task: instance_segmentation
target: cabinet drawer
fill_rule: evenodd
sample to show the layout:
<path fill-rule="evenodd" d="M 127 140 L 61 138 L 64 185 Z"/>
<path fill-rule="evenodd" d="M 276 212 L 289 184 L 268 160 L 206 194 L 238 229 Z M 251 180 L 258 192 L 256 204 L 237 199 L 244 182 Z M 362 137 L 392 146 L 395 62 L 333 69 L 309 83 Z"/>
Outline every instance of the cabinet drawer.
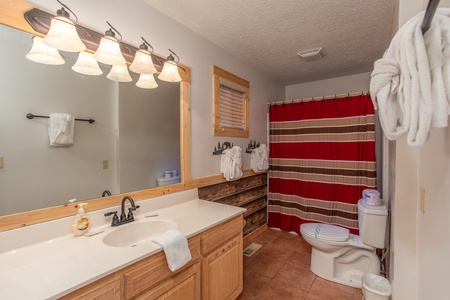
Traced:
<path fill-rule="evenodd" d="M 200 263 L 196 264 L 187 268 L 177 275 L 154 287 L 142 293 L 135 298 L 137 300 L 163 300 L 200 300 Z"/>
<path fill-rule="evenodd" d="M 119 274 L 117 273 L 106 277 L 88 285 L 60 298 L 60 300 L 116 300 L 120 300 L 121 282 Z"/>
<path fill-rule="evenodd" d="M 243 223 L 242 215 L 241 215 L 225 223 L 220 225 L 216 228 L 210 230 L 203 234 L 201 240 L 202 254 L 205 255 L 221 245 L 225 242 L 234 237 L 238 235 L 242 237 Z"/>
<path fill-rule="evenodd" d="M 176 274 L 187 267 L 195 263 L 200 258 L 200 241 L 199 237 L 193 237 L 188 240 L 188 244 L 190 249 L 192 258 L 190 262 L 180 270 L 173 272 L 168 268 L 167 261 L 164 252 L 162 251 L 131 266 L 124 270 L 125 288 L 125 293 L 126 299 L 132 298 L 160 283 L 166 279 Z"/>

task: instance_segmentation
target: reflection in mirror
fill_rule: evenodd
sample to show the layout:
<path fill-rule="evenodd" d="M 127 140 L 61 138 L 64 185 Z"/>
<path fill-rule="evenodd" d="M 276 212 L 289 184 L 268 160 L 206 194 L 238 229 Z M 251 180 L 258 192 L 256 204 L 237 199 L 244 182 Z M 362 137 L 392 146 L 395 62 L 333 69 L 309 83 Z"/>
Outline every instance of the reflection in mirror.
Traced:
<path fill-rule="evenodd" d="M 0 155 L 3 159 L 3 166 L 0 170 L 0 216 L 33 210 L 67 203 L 68 199 L 82 200 L 101 197 L 104 190 L 109 190 L 114 194 L 156 187 L 156 178 L 162 176 L 166 170 L 180 170 L 180 85 L 158 81 L 159 87 L 151 90 L 136 87 L 137 76 L 129 83 L 117 83 L 105 78 L 111 67 L 102 64 L 103 75 L 97 76 L 82 75 L 70 70 L 76 59 L 76 54 L 62 53 L 66 62 L 63 66 L 52 66 L 40 64 L 27 60 L 25 56 L 31 48 L 31 35 L 0 25 L 0 66 L 0 86 L 2 93 L 0 115 Z M 28 113 L 46 116 L 55 112 L 67 113 L 79 118 L 96 120 L 94 124 L 76 121 L 74 132 L 74 145 L 67 147 L 50 147 L 47 129 L 48 119 L 36 118 L 30 120 L 25 117 Z"/>

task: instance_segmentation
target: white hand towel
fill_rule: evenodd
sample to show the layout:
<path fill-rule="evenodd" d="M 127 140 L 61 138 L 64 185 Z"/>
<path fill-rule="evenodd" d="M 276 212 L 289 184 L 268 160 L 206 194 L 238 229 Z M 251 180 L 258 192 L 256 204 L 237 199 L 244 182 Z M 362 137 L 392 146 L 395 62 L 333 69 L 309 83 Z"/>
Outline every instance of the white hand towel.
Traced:
<path fill-rule="evenodd" d="M 73 144 L 74 129 L 74 125 L 75 121 L 73 116 L 68 114 L 60 113 L 52 113 L 49 115 L 48 132 L 51 146 L 68 146 Z"/>
<path fill-rule="evenodd" d="M 177 270 L 183 266 L 190 261 L 192 257 L 189 249 L 187 240 L 183 233 L 178 230 L 172 229 L 159 235 L 153 239 L 154 242 L 162 246 L 165 253 L 169 269 L 173 272 Z"/>
<path fill-rule="evenodd" d="M 221 157 L 221 165 L 220 170 L 226 180 L 230 181 L 239 179 L 243 174 L 241 169 L 242 167 L 242 160 L 241 149 L 239 146 L 235 146 L 230 149 L 224 150 Z"/>
<path fill-rule="evenodd" d="M 265 144 L 261 144 L 258 148 L 254 149 L 251 154 L 251 166 L 252 170 L 256 173 L 264 171 L 268 169 L 269 165 L 268 160 L 269 162 L 269 150 L 267 146 Z"/>
<path fill-rule="evenodd" d="M 388 139 L 395 140 L 407 132 L 407 143 L 412 146 L 421 146 L 426 142 L 431 129 L 446 127 L 448 123 L 448 115 L 450 111 L 450 65 L 449 61 L 450 51 L 450 9 L 438 8 L 428 31 L 422 35 L 421 26 L 424 13 L 420 13 L 410 20 L 397 32 L 383 58 L 375 62 L 370 88 L 375 107 L 379 112 L 381 124 Z"/>

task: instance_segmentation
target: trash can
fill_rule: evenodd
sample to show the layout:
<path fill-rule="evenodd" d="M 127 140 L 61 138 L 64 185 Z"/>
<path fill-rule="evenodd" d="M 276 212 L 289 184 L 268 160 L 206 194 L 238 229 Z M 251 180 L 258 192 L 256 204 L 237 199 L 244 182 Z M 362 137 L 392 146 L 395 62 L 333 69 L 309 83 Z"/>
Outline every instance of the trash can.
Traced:
<path fill-rule="evenodd" d="M 390 299 L 391 293 L 391 286 L 389 281 L 385 278 L 381 276 L 373 274 L 367 273 L 362 276 L 362 285 L 363 299 L 368 300 L 386 300 Z"/>

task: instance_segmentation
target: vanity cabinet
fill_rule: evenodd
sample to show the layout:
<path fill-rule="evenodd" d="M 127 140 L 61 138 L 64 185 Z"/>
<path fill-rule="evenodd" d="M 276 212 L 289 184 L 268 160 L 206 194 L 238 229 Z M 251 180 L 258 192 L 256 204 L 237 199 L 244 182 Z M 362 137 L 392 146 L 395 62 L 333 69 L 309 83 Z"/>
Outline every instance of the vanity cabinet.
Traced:
<path fill-rule="evenodd" d="M 124 280 L 124 291 L 125 299 L 176 299 L 177 295 L 181 294 L 184 296 L 177 299 L 200 299 L 200 238 L 198 236 L 188 239 L 188 244 L 190 249 L 192 258 L 190 262 L 174 273 L 168 267 L 164 252 L 160 252 L 136 263 L 126 268 L 122 271 Z"/>
<path fill-rule="evenodd" d="M 242 237 L 243 221 L 242 216 L 232 220 L 208 231 L 201 236 L 202 250 L 202 300 L 209 300 L 236 299 L 243 290 L 243 241 Z"/>
<path fill-rule="evenodd" d="M 110 275 L 90 284 L 71 293 L 59 299 L 62 300 L 121 300 L 121 276 L 117 273 L 113 273 L 115 274 Z"/>
<path fill-rule="evenodd" d="M 185 300 L 209 300 L 236 299 L 243 290 L 243 239 L 242 235 L 243 225 L 243 217 L 241 215 L 188 239 L 188 243 L 192 258 L 183 268 L 174 272 L 170 271 L 163 251 L 154 254 L 108 276 L 90 284 L 63 297 L 63 300 L 75 299 L 80 300 L 116 300 L 131 299 L 142 300 L 146 299 Z"/>

